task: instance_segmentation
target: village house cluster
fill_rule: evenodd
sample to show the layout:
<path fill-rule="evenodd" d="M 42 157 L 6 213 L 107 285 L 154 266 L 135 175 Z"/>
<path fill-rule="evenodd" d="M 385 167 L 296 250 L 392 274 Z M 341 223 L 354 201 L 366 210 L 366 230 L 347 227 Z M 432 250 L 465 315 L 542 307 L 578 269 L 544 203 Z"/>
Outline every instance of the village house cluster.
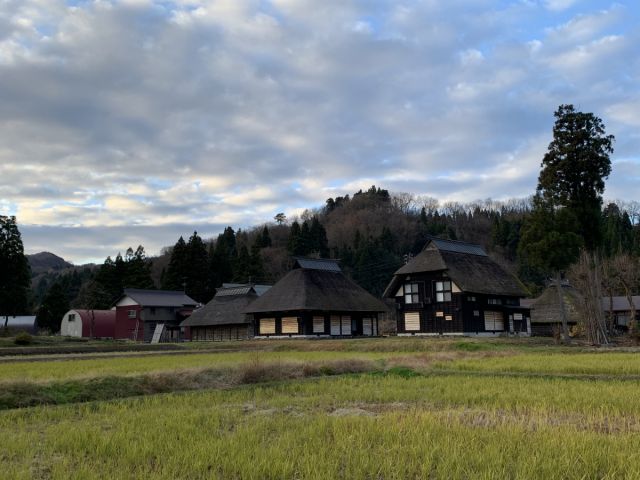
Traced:
<path fill-rule="evenodd" d="M 148 342 L 171 341 L 216 341 L 271 338 L 369 337 L 390 334 L 413 336 L 462 335 L 468 336 L 551 335 L 559 328 L 561 315 L 555 287 L 549 287 L 538 299 L 527 299 L 527 291 L 517 279 L 489 257 L 479 245 L 431 237 L 420 253 L 395 272 L 380 300 L 347 278 L 336 259 L 294 258 L 294 268 L 275 285 L 224 284 L 209 303 L 201 305 L 181 291 L 126 289 L 110 310 L 90 310 L 72 309 L 63 316 L 60 335 L 74 337 L 126 339 Z M 622 330 L 629 324 L 631 307 L 625 297 L 602 298 L 603 308 Z M 578 294 L 568 285 L 562 287 L 570 326 L 578 323 L 576 304 Z M 29 331 L 36 331 L 36 317 L 5 317 L 5 327 Z"/>

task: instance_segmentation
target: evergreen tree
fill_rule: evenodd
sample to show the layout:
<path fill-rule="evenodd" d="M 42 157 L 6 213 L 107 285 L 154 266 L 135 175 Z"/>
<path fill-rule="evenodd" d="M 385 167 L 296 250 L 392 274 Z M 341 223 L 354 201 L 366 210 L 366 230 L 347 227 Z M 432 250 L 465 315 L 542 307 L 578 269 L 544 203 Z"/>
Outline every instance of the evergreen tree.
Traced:
<path fill-rule="evenodd" d="M 151 267 L 150 262 L 147 260 L 143 245 L 139 245 L 134 253 L 130 247 L 127 251 L 124 277 L 122 280 L 122 284 L 124 288 L 154 289 L 155 286 L 151 277 Z"/>
<path fill-rule="evenodd" d="M 236 236 L 234 231 L 231 227 L 227 227 L 222 234 L 218 236 L 215 247 L 210 249 L 210 284 L 212 288 L 216 288 L 221 287 L 222 283 L 231 281 L 234 274 L 233 264 L 234 260 L 237 255 L 236 244 Z"/>
<path fill-rule="evenodd" d="M 242 245 L 238 251 L 238 255 L 234 262 L 233 275 L 233 281 L 240 283 L 248 283 L 251 275 L 251 257 L 247 248 L 246 245 Z"/>
<path fill-rule="evenodd" d="M 28 300 L 30 288 L 30 269 L 24 250 L 22 241 L 15 217 L 0 216 L 0 315 L 18 315 L 28 313 Z"/>
<path fill-rule="evenodd" d="M 186 280 L 186 293 L 191 297 L 201 303 L 206 303 L 211 299 L 213 295 L 209 280 L 209 260 L 206 247 L 200 236 L 195 231 L 187 243 L 187 271 L 185 272 Z"/>
<path fill-rule="evenodd" d="M 606 135 L 603 121 L 591 113 L 576 112 L 573 105 L 561 105 L 555 113 L 556 120 L 553 129 L 553 139 L 542 161 L 542 168 L 538 179 L 537 196 L 554 208 L 563 207 L 569 209 L 577 220 L 579 234 L 584 240 L 585 245 L 589 250 L 593 250 L 601 245 L 602 241 L 601 207 L 605 181 L 611 171 L 611 162 L 609 156 L 613 151 L 614 135 Z"/>
<path fill-rule="evenodd" d="M 268 227 L 265 225 L 262 230 L 262 232 L 257 236 L 255 245 L 259 248 L 264 248 L 271 247 L 272 243 L 269 232 Z"/>
<path fill-rule="evenodd" d="M 299 255 L 300 246 L 301 238 L 300 240 L 301 234 L 301 229 L 300 225 L 296 219 L 291 225 L 288 242 L 287 244 L 287 248 L 290 254 L 295 255 Z"/>
<path fill-rule="evenodd" d="M 314 216 L 309 229 L 309 242 L 310 244 L 309 253 L 313 252 L 318 253 L 321 258 L 325 258 L 329 256 L 329 249 L 326 231 L 323 225 L 319 221 L 317 216 Z"/>
<path fill-rule="evenodd" d="M 187 280 L 187 274 L 189 259 L 189 253 L 187 245 L 182 236 L 181 235 L 177 242 L 174 246 L 171 252 L 171 257 L 163 279 L 162 288 L 166 290 L 183 290 L 185 287 L 185 283 Z"/>
<path fill-rule="evenodd" d="M 55 283 L 48 291 L 37 313 L 37 323 L 39 328 L 48 330 L 53 333 L 59 332 L 63 315 L 70 309 L 70 304 L 65 291 L 60 283 Z"/>

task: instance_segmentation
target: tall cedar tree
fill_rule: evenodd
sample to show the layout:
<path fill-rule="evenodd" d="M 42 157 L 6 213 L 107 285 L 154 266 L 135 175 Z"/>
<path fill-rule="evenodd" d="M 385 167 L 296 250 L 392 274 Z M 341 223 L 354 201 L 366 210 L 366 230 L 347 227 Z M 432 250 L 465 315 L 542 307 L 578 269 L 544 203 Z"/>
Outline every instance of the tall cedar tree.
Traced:
<path fill-rule="evenodd" d="M 187 245 L 187 252 L 186 293 L 191 297 L 199 302 L 204 303 L 208 302 L 213 296 L 212 291 L 209 285 L 209 260 L 206 245 L 198 234 L 194 232 Z"/>
<path fill-rule="evenodd" d="M 151 276 L 150 269 L 151 267 L 150 262 L 147 260 L 143 245 L 139 245 L 135 251 L 135 252 L 130 248 L 126 251 L 124 276 L 122 283 L 124 288 L 156 289 Z"/>
<path fill-rule="evenodd" d="M 589 250 L 594 250 L 602 244 L 602 231 L 601 218 L 602 196 L 605 186 L 605 180 L 611 172 L 611 162 L 609 156 L 613 151 L 614 135 L 605 135 L 605 127 L 601 119 L 590 113 L 577 112 L 572 105 L 561 105 L 554 114 L 556 119 L 553 129 L 553 138 L 543 159 L 538 182 L 537 193 L 545 202 L 553 207 L 563 207 L 569 209 L 575 216 L 578 223 L 578 232 Z"/>
<path fill-rule="evenodd" d="M 70 309 L 70 304 L 65 291 L 61 283 L 55 283 L 48 291 L 37 313 L 37 324 L 39 328 L 48 330 L 53 333 L 59 332 L 63 315 Z"/>
<path fill-rule="evenodd" d="M 0 315 L 18 315 L 28 313 L 28 299 L 30 288 L 30 270 L 28 261 L 25 255 L 21 237 L 15 216 L 0 216 Z"/>
<path fill-rule="evenodd" d="M 182 236 L 180 237 L 174 246 L 171 252 L 171 256 L 168 267 L 163 278 L 162 288 L 166 290 L 183 290 L 185 283 L 187 280 L 188 258 L 189 254 L 187 245 Z"/>
<path fill-rule="evenodd" d="M 213 288 L 218 288 L 225 282 L 231 281 L 234 275 L 234 261 L 237 255 L 236 240 L 236 234 L 231 226 L 225 228 L 224 232 L 218 236 L 215 247 L 211 249 L 210 260 L 210 283 Z"/>

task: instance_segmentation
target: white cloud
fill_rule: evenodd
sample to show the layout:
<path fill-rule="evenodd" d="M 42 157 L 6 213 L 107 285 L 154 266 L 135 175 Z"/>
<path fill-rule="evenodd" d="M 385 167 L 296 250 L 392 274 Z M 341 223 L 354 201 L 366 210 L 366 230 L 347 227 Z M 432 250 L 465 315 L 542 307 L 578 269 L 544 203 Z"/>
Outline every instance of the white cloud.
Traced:
<path fill-rule="evenodd" d="M 17 211 L 21 224 L 74 225 L 51 237 L 60 243 L 48 248 L 80 262 L 98 230 L 104 239 L 98 258 L 116 241 L 105 229 L 122 234 L 124 226 L 135 223 L 138 241 L 152 253 L 173 242 L 181 229 L 215 232 L 224 225 L 245 226 L 270 220 L 279 210 L 292 214 L 324 203 L 325 198 L 377 184 L 394 191 L 405 190 L 458 200 L 527 195 L 533 191 L 541 154 L 550 138 L 553 111 L 561 103 L 571 103 L 601 115 L 616 128 L 617 147 L 628 156 L 640 146 L 634 112 L 640 68 L 632 59 L 637 56 L 637 9 L 616 7 L 566 16 L 580 5 L 549 1 L 550 13 L 522 1 L 501 8 L 489 1 L 373 3 L 338 0 L 325 1 L 189 0 L 162 2 L 143 0 L 86 2 L 70 8 L 63 0 L 9 0 L 0 8 L 0 211 Z M 36 229 L 29 227 L 28 248 L 41 248 Z"/>

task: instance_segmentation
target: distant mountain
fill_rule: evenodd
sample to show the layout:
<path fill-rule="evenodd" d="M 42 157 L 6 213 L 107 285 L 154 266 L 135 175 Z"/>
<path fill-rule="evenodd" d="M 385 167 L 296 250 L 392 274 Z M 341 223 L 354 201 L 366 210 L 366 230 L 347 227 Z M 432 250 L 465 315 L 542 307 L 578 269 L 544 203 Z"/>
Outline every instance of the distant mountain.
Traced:
<path fill-rule="evenodd" d="M 42 273 L 49 272 L 54 272 L 64 270 L 73 267 L 73 265 L 62 258 L 50 252 L 42 252 L 30 255 L 26 255 L 31 269 L 32 276 L 36 276 Z"/>

